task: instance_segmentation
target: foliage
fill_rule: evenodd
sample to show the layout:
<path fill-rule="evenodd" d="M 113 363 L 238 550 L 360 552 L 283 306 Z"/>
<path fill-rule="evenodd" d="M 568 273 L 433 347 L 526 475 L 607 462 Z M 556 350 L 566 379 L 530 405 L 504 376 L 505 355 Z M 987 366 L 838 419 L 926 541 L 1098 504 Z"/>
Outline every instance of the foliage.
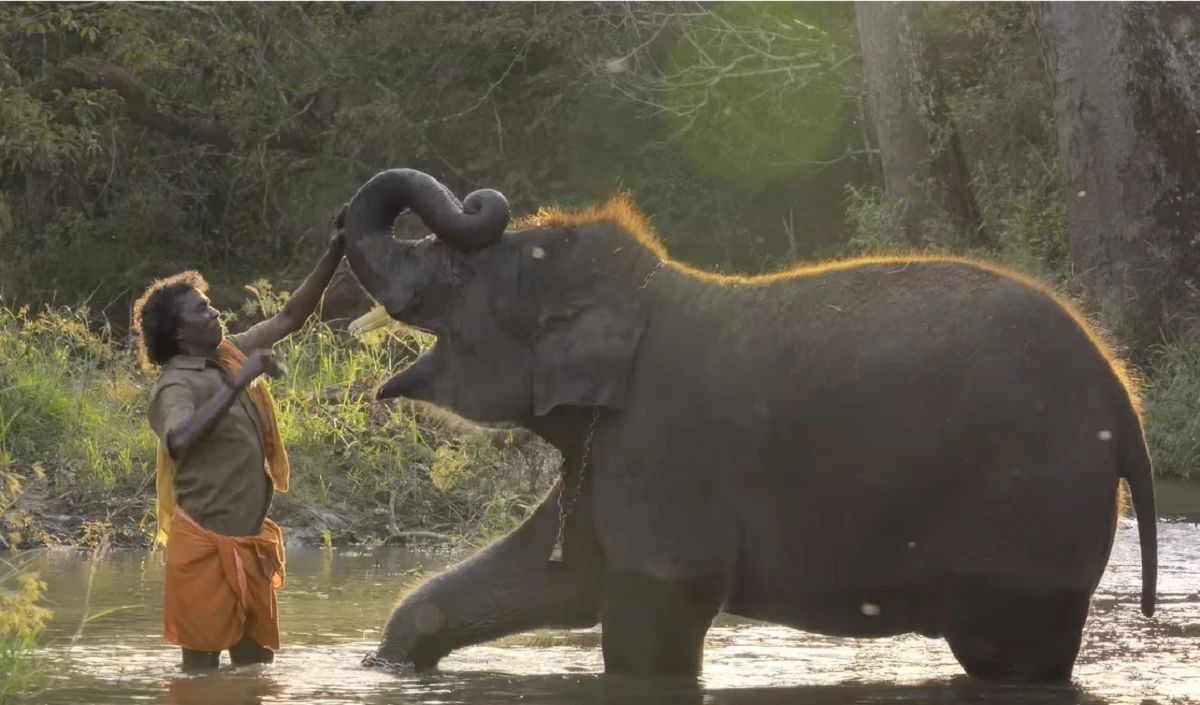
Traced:
<path fill-rule="evenodd" d="M 1017 3 L 931 4 L 927 23 L 928 41 L 936 46 L 940 79 L 945 87 L 951 122 L 963 143 L 985 231 L 994 244 L 994 254 L 1006 263 L 1044 276 L 1063 286 L 1070 286 L 1066 225 L 1049 92 L 1037 45 L 1025 21 L 1026 8 Z M 880 188 L 860 188 L 850 185 L 847 215 L 851 233 L 847 243 L 854 249 L 886 250 L 900 214 L 884 203 Z M 949 247 L 953 241 L 949 224 L 936 217 L 926 224 L 926 239 L 934 249 Z"/>
<path fill-rule="evenodd" d="M 690 22 L 677 24 L 677 38 L 659 52 L 645 51 L 609 60 L 602 68 L 615 88 L 651 115 L 662 115 L 671 136 L 701 171 L 712 173 L 728 184 L 763 185 L 795 174 L 806 162 L 837 157 L 845 148 L 842 139 L 852 107 L 846 74 L 838 71 L 855 53 L 849 30 L 854 14 L 846 5 L 741 3 L 696 9 Z M 671 26 L 665 14 L 643 18 L 647 33 Z"/>
<path fill-rule="evenodd" d="M 584 180 L 575 187 L 593 199 L 596 192 L 580 188 L 619 179 L 654 218 L 666 245 L 677 258 L 720 271 L 753 272 L 773 270 L 802 258 L 819 258 L 830 254 L 845 234 L 841 184 L 869 181 L 864 134 L 855 122 L 858 76 L 854 60 L 858 52 L 852 5 L 833 3 L 779 4 L 763 3 L 674 3 L 627 10 L 621 26 L 631 37 L 632 51 L 585 58 L 593 78 L 593 88 L 579 112 L 595 121 L 623 125 L 619 135 L 596 129 L 576 138 L 583 153 L 575 159 Z"/>
<path fill-rule="evenodd" d="M 17 463 L 55 467 L 50 479 L 55 493 L 84 492 L 112 492 L 121 480 L 144 480 L 145 468 L 134 460 L 150 456 L 153 450 L 152 434 L 137 420 L 142 391 L 129 359 L 119 353 L 107 326 L 95 331 L 88 329 L 87 308 L 48 310 L 32 318 L 25 308 L 15 312 L 0 307 L 0 357 L 8 361 L 0 373 L 7 391 L 0 403 L 0 418 L 6 418 L 11 452 Z"/>
<path fill-rule="evenodd" d="M 30 653 L 36 648 L 37 639 L 51 611 L 39 605 L 46 587 L 37 574 L 7 561 L 0 563 L 0 704 L 29 690 L 42 674 L 30 659 Z"/>
<path fill-rule="evenodd" d="M 1200 417 L 1196 413 L 1196 401 L 1200 396 L 1200 344 L 1176 344 L 1157 348 L 1153 352 L 1149 378 L 1145 390 L 1145 420 L 1147 440 L 1151 450 L 1156 475 L 1163 477 L 1190 478 L 1200 463 Z"/>
<path fill-rule="evenodd" d="M 36 640 L 51 612 L 39 604 L 46 588 L 37 573 L 28 570 L 21 563 L 13 545 L 14 561 L 0 557 L 0 704 L 26 691 L 40 675 L 28 656 L 36 646 Z M 4 517 L 17 501 L 24 489 L 23 477 L 14 471 L 12 457 L 9 451 L 9 427 L 0 416 L 0 518 Z M 16 544 L 13 536 L 0 538 L 0 545 Z M 0 378 L 0 394 L 4 391 L 2 378 Z"/>
<path fill-rule="evenodd" d="M 1036 40 L 1027 23 L 1028 8 L 1018 3 L 990 3 L 967 7 L 934 6 L 948 16 L 939 17 L 937 41 L 943 43 L 943 73 L 948 83 L 952 117 L 967 152 L 985 226 L 1003 256 L 1023 263 L 1064 283 L 1069 270 L 1065 212 L 1049 90 Z"/>
<path fill-rule="evenodd" d="M 295 263 L 316 255 L 329 214 L 380 168 L 403 165 L 430 170 L 460 194 L 485 185 L 503 190 L 519 213 L 547 204 L 600 199 L 627 185 L 656 221 L 674 255 L 706 265 L 748 271 L 775 267 L 778 259 L 814 253 L 841 233 L 842 207 L 837 203 L 838 181 L 862 178 L 861 165 L 849 161 L 813 167 L 806 160 L 836 158 L 856 146 L 842 96 L 854 74 L 832 67 L 854 53 L 850 12 L 837 4 L 797 10 L 730 8 L 718 16 L 693 3 L 654 5 L 633 3 L 89 4 L 75 7 L 13 2 L 0 8 L 0 230 L 10 246 L 0 264 L 0 292 L 14 304 L 92 301 L 96 311 L 124 330 L 133 294 L 150 279 L 193 267 L 206 273 L 219 304 L 234 304 L 238 283 L 261 276 L 294 284 Z M 648 118 L 598 69 L 623 56 L 671 56 L 671 70 L 690 76 L 707 70 L 704 60 L 737 61 L 735 39 L 748 32 L 747 46 L 814 52 L 823 72 L 812 82 L 800 61 L 723 77 L 703 114 L 682 142 L 667 139 L 680 127 L 666 116 Z M 772 97 L 770 75 L 795 77 L 785 96 Z M 682 84 L 670 99 L 693 103 L 692 88 Z M 801 185 L 817 198 L 797 199 Z"/>

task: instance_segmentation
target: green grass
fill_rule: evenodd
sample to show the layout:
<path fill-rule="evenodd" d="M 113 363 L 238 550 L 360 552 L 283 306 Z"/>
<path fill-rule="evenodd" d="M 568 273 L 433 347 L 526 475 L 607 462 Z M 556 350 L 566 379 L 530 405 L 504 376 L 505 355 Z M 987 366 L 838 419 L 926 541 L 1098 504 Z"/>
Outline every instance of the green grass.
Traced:
<path fill-rule="evenodd" d="M 37 639 L 46 621 L 52 614 L 40 604 L 46 586 L 37 573 L 26 569 L 15 556 L 12 560 L 0 557 L 0 703 L 5 703 L 25 693 L 38 681 L 42 672 L 29 657 L 37 645 Z"/>
<path fill-rule="evenodd" d="M 154 457 L 154 435 L 140 418 L 146 387 L 128 351 L 117 347 L 109 328 L 88 329 L 86 310 L 54 309 L 32 317 L 26 309 L 14 312 L 0 305 L 0 379 L 0 450 L 17 470 L 46 470 L 47 489 L 60 499 L 69 502 L 121 490 L 152 488 L 151 468 L 145 461 Z"/>
<path fill-rule="evenodd" d="M 391 329 L 360 337 L 338 332 L 313 317 L 304 328 L 275 347 L 285 370 L 281 378 L 270 381 L 281 429 L 293 467 L 290 492 L 277 496 L 272 514 L 285 529 L 338 539 L 352 531 L 357 540 L 381 540 L 408 531 L 436 532 L 454 540 L 480 540 L 512 528 L 528 514 L 552 480 L 556 459 L 549 447 L 527 434 L 483 429 L 429 407 L 402 402 L 375 402 L 370 399 L 375 385 L 402 367 L 432 341 L 425 336 Z M 28 484 L 36 496 L 85 521 L 67 541 L 88 543 L 101 527 L 121 522 L 137 524 L 141 539 L 148 541 L 153 530 L 155 438 L 144 413 L 156 377 L 137 368 L 132 347 L 105 325 L 89 320 L 86 310 L 46 309 L 37 314 L 7 309 L 0 303 L 0 455 L 6 473 Z M 35 545 L 65 538 L 43 535 L 20 504 L 9 503 L 0 513 L 7 544 Z M 243 309 L 230 316 L 259 319 L 276 311 L 285 301 L 262 282 L 253 286 Z"/>
<path fill-rule="evenodd" d="M 6 703 L 24 694 L 37 682 L 42 673 L 30 657 L 37 644 L 37 639 L 46 621 L 52 614 L 40 604 L 46 587 L 37 573 L 24 568 L 22 557 L 14 547 L 10 550 L 11 556 L 0 555 L 0 703 Z M 23 478 L 11 471 L 9 462 L 0 443 L 0 516 L 13 506 L 24 490 Z M 0 441 L 6 437 L 0 431 Z"/>
<path fill-rule="evenodd" d="M 1196 404 L 1200 396 L 1200 344 L 1177 344 L 1158 348 L 1154 352 L 1143 394 L 1145 401 L 1144 417 L 1147 439 L 1157 476 L 1190 480 L 1200 464 L 1200 416 L 1196 412 Z"/>

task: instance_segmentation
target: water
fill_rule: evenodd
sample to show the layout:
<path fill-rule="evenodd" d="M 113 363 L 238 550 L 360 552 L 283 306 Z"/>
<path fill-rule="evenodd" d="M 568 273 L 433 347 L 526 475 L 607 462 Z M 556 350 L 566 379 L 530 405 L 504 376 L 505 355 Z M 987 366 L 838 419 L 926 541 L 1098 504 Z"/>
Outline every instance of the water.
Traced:
<path fill-rule="evenodd" d="M 397 676 L 360 668 L 359 659 L 374 647 L 402 582 L 419 566 L 437 567 L 446 561 L 393 548 L 358 550 L 292 549 L 288 555 L 288 584 L 279 594 L 283 648 L 274 665 L 237 672 L 225 665 L 219 676 L 186 677 L 178 672 L 178 651 L 160 640 L 161 553 L 119 551 L 93 566 L 77 552 L 50 552 L 37 560 L 56 614 L 48 630 L 53 641 L 39 654 L 53 665 L 46 690 L 33 700 L 44 705 L 129 703 L 230 704 L 302 703 L 320 705 L 351 703 L 611 703 L 640 702 L 761 705 L 791 703 L 823 704 L 936 702 L 1137 703 L 1200 702 L 1200 594 L 1200 523 L 1160 522 L 1159 612 L 1150 620 L 1139 613 L 1140 563 L 1135 527 L 1128 521 L 1119 534 L 1106 575 L 1095 598 L 1072 689 L 1024 689 L 985 686 L 964 678 L 944 642 L 915 636 L 861 641 L 816 636 L 783 628 L 720 617 L 708 637 L 704 674 L 699 686 L 643 686 L 603 677 L 598 630 L 529 634 L 463 650 L 444 659 L 437 674 Z M 69 644 L 85 614 L 100 615 L 85 624 L 76 643 Z M 90 574 L 90 605 L 83 604 Z"/>

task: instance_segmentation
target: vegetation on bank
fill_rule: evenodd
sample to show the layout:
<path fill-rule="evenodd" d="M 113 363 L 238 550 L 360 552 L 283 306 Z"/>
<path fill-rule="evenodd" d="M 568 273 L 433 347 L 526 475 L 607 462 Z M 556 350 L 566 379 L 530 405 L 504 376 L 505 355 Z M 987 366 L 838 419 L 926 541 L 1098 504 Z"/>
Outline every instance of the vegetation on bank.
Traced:
<path fill-rule="evenodd" d="M 46 587 L 39 575 L 24 568 L 21 555 L 9 557 L 0 557 L 0 703 L 5 703 L 28 690 L 37 679 L 39 672 L 27 656 L 35 647 L 43 626 L 52 613 L 40 603 Z M 0 486 L 0 509 L 9 504 L 21 490 L 8 476 Z"/>

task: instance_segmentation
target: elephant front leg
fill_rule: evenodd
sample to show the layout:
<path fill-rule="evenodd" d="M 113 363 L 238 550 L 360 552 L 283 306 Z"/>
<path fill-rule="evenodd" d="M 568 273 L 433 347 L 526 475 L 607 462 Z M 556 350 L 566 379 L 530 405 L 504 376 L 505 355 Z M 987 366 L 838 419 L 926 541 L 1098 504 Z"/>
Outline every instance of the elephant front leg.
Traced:
<path fill-rule="evenodd" d="M 402 601 L 387 623 L 378 652 L 364 661 L 368 665 L 412 665 L 419 670 L 435 666 L 443 657 L 456 649 L 539 628 L 586 628 L 598 622 L 604 562 L 591 525 L 591 514 L 586 489 L 564 524 L 564 562 L 552 563 L 550 559 L 559 528 L 558 492 L 561 485 L 556 486 L 528 520 L 510 534 L 424 583 Z"/>
<path fill-rule="evenodd" d="M 717 494 L 697 474 L 684 477 L 649 463 L 640 466 L 612 467 L 608 473 L 596 472 L 595 522 L 597 535 L 605 553 L 606 567 L 601 607 L 602 641 L 606 672 L 630 675 L 684 677 L 699 675 L 702 667 L 704 638 L 732 585 L 736 553 L 736 525 Z"/>
<path fill-rule="evenodd" d="M 661 578 L 642 572 L 613 572 L 606 575 L 604 596 L 601 609 L 602 645 L 606 673 L 658 676 L 694 676 L 700 674 L 703 658 L 703 645 L 708 630 L 719 611 L 726 591 L 725 575 L 712 575 L 689 578 Z"/>

